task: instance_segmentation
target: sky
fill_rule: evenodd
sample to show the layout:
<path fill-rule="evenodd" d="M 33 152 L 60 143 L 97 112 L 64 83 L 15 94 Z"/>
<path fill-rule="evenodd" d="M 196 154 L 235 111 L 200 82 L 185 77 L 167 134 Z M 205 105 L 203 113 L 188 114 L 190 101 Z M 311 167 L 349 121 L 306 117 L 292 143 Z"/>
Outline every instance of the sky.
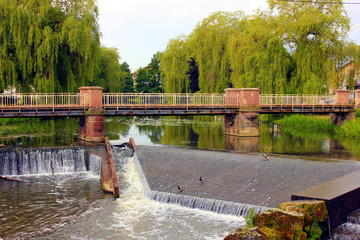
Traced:
<path fill-rule="evenodd" d="M 164 51 L 170 39 L 175 38 L 182 34 L 186 35 L 190 34 L 197 24 L 204 18 L 208 17 L 211 13 L 219 11 L 242 11 L 246 14 L 252 14 L 257 9 L 267 9 L 267 5 L 266 0 L 170 0 L 97 0 L 99 9 L 99 18 L 100 30 L 102 34 L 101 42 L 103 46 L 117 48 L 121 58 L 120 62 L 128 62 L 132 71 L 149 64 L 153 55 L 158 51 Z M 349 35 L 349 39 L 360 45 L 360 4 L 358 5 L 345 5 L 351 21 L 351 31 Z M 360 3 L 360 0 L 343 0 L 347 2 Z"/>

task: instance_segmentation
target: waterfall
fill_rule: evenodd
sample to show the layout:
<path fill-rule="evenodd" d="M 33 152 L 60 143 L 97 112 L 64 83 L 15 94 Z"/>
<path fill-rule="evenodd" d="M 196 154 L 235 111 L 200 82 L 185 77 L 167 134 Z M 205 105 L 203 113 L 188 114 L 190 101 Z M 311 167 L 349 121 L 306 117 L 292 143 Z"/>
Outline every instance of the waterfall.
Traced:
<path fill-rule="evenodd" d="M 60 173 L 77 172 L 86 171 L 85 150 L 78 148 L 73 148 L 71 149 L 34 149 L 12 150 L 1 151 L 0 158 L 0 175 L 16 175 L 39 174 Z"/>
<path fill-rule="evenodd" d="M 151 199 L 156 201 L 165 203 L 178 204 L 184 207 L 186 207 L 209 211 L 216 212 L 216 213 L 233 215 L 238 216 L 245 216 L 249 215 L 251 209 L 254 209 L 254 214 L 266 211 L 268 209 L 265 207 L 259 206 L 220 200 L 190 196 L 165 192 L 154 191 L 150 190 L 150 188 L 142 170 L 140 163 L 136 154 L 136 152 L 133 157 L 133 161 L 137 172 L 139 175 L 141 180 L 144 187 L 144 193 Z"/>
<path fill-rule="evenodd" d="M 96 175 L 100 175 L 101 167 L 101 161 L 102 161 L 101 157 L 98 156 L 94 154 L 90 154 L 89 158 L 88 167 L 88 171 L 89 171 Z"/>
<path fill-rule="evenodd" d="M 248 216 L 251 209 L 254 209 L 254 214 L 266 211 L 268 209 L 265 207 L 248 204 L 245 204 L 227 201 L 189 196 L 181 194 L 177 194 L 165 192 L 152 191 L 148 194 L 150 198 L 156 201 L 167 203 L 173 203 L 178 204 L 185 207 L 194 208 L 203 210 L 210 211 L 222 214 L 227 214 L 239 216 Z"/>

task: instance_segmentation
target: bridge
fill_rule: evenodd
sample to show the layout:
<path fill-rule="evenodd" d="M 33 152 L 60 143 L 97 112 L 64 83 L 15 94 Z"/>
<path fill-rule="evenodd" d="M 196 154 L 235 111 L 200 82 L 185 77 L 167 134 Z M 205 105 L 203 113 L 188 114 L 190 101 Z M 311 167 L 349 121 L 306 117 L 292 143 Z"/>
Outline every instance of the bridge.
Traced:
<path fill-rule="evenodd" d="M 79 139 L 92 142 L 102 141 L 104 137 L 104 116 L 128 116 L 181 115 L 224 115 L 224 134 L 239 136 L 259 136 L 258 119 L 258 114 L 284 113 L 288 114 L 297 113 L 330 114 L 332 123 L 342 124 L 344 120 L 354 117 L 353 108 L 360 108 L 360 91 L 355 91 L 355 98 L 351 99 L 347 90 L 337 90 L 334 95 L 300 95 L 278 94 L 259 94 L 261 89 L 251 88 L 233 89 L 235 88 L 225 89 L 225 94 L 185 93 L 166 93 L 162 94 L 152 93 L 103 93 L 101 87 L 80 87 L 80 93 L 65 93 L 41 94 L 37 93 L 25 94 L 0 94 L 0 117 L 56 117 L 67 116 L 80 117 L 79 126 Z"/>

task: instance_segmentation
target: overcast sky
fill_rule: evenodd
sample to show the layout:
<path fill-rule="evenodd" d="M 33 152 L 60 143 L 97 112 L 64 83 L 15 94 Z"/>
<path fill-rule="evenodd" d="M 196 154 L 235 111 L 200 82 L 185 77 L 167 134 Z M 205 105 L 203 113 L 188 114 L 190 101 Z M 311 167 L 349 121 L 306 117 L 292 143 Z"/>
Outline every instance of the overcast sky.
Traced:
<path fill-rule="evenodd" d="M 266 0 L 180 0 L 98 0 L 98 4 L 100 13 L 99 20 L 102 37 L 101 41 L 104 46 L 117 48 L 120 54 L 121 58 L 120 62 L 128 62 L 132 71 L 145 66 L 149 63 L 154 53 L 165 50 L 169 40 L 183 34 L 188 35 L 195 28 L 196 24 L 211 13 L 218 11 L 243 11 L 247 14 L 252 14 L 257 8 L 267 9 L 267 5 Z M 351 20 L 352 30 L 350 34 L 350 39 L 360 45 L 360 5 L 345 5 Z M 360 0 L 345 0 L 343 2 L 360 2 Z"/>

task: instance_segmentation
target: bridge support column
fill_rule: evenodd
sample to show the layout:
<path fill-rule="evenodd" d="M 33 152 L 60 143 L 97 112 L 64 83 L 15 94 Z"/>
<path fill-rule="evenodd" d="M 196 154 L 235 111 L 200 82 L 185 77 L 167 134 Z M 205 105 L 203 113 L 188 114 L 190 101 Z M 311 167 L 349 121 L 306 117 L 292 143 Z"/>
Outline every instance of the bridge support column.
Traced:
<path fill-rule="evenodd" d="M 333 124 L 340 126 L 345 122 L 343 121 L 354 119 L 355 117 L 355 113 L 353 112 L 340 112 L 336 113 L 331 113 L 330 116 L 330 123 Z M 350 95 L 349 97 L 350 91 L 348 90 L 336 90 L 335 93 L 335 103 L 336 105 L 340 105 L 344 104 L 345 105 L 350 104 Z"/>
<path fill-rule="evenodd" d="M 345 113 L 330 113 L 330 122 L 331 124 L 335 124 L 339 126 L 343 125 L 343 124 L 346 120 L 350 120 L 355 118 L 356 117 L 354 112 L 347 112 Z"/>
<path fill-rule="evenodd" d="M 84 114 L 86 115 L 79 118 L 79 126 L 78 139 L 83 141 L 90 142 L 104 142 L 104 111 L 102 107 L 102 89 L 104 88 L 98 87 L 80 87 L 80 94 L 86 96 L 82 100 L 85 104 L 89 106 L 89 110 Z"/>
<path fill-rule="evenodd" d="M 348 90 L 336 90 L 335 93 L 335 104 L 350 104 L 350 96 L 349 98 L 350 91 Z"/>
<path fill-rule="evenodd" d="M 360 108 L 360 90 L 356 90 L 355 93 L 355 107 L 354 105 L 355 109 Z"/>
<path fill-rule="evenodd" d="M 237 105 L 239 108 L 239 112 L 234 115 L 224 115 L 224 134 L 226 135 L 246 137 L 259 137 L 259 123 L 258 119 L 259 111 L 259 95 L 260 89 L 254 88 L 242 88 L 240 89 L 225 89 L 225 96 L 227 104 L 233 105 Z"/>

